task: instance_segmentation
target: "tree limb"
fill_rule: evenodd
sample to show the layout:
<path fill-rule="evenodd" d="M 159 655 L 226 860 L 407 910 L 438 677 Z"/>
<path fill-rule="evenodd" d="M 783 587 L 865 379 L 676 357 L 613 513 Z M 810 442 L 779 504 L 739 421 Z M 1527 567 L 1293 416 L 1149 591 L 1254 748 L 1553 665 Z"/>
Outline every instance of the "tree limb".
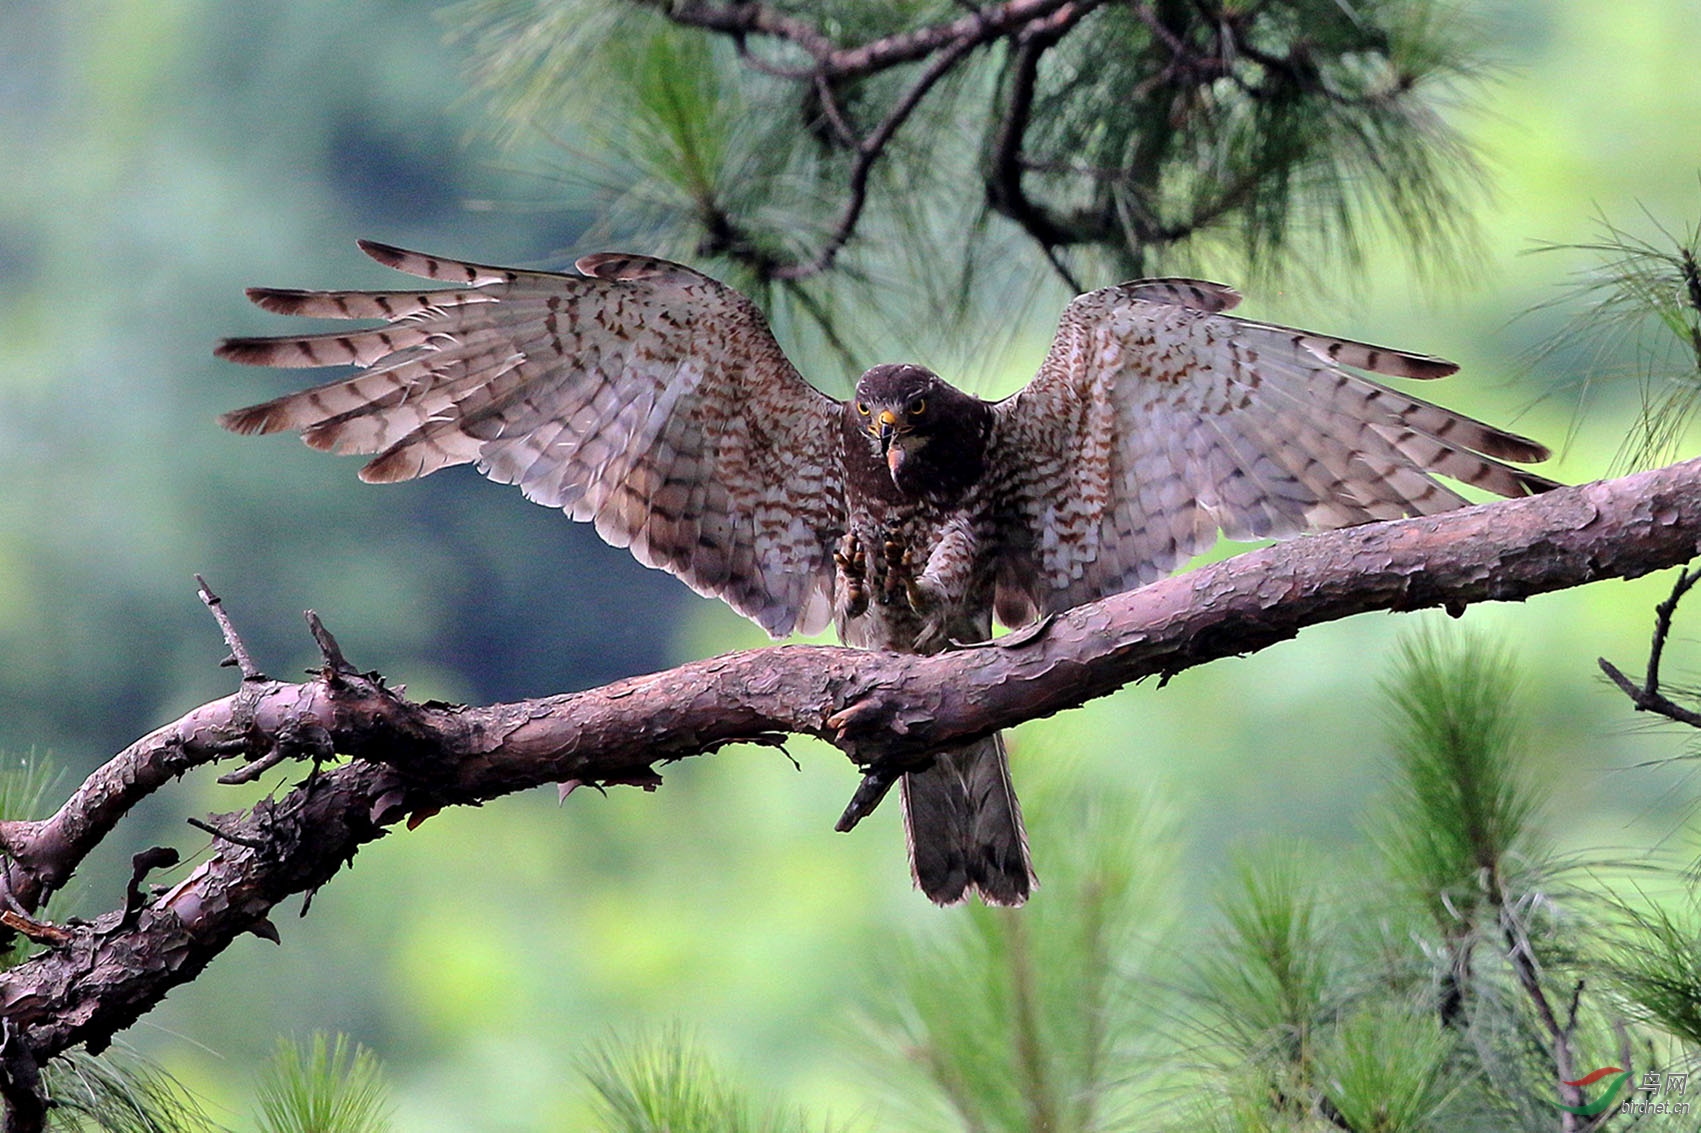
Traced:
<path fill-rule="evenodd" d="M 1097 6 L 1103 0 L 1015 0 L 989 5 L 952 20 L 878 38 L 850 46 L 839 46 L 813 22 L 777 11 L 760 2 L 713 3 L 708 0 L 685 0 L 661 6 L 669 20 L 682 25 L 734 36 L 764 35 L 796 47 L 810 56 L 814 66 L 796 73 L 798 78 L 820 75 L 830 81 L 856 79 L 897 65 L 918 61 L 946 49 L 960 51 L 993 41 L 1037 21 L 1043 21 L 1061 9 L 1084 9 Z"/>
<path fill-rule="evenodd" d="M 1269 547 L 1067 612 L 1037 631 L 928 658 L 823 646 L 781 646 L 720 656 L 578 693 L 483 707 L 409 702 L 374 674 L 355 673 L 319 626 L 326 664 L 314 679 L 298 684 L 256 679 L 139 740 L 96 771 L 47 820 L 0 824 L 5 902 L 17 913 L 34 913 L 138 800 L 198 764 L 278 752 L 314 760 L 315 770 L 293 789 L 246 812 L 215 816 L 212 856 L 180 883 L 155 899 L 60 927 L 59 942 L 0 975 L 0 1021 L 38 1064 L 80 1042 L 97 1051 L 246 931 L 275 938 L 268 914 L 282 899 L 322 886 L 363 846 L 404 818 L 550 783 L 659 785 L 655 765 L 787 732 L 823 736 L 861 765 L 890 772 L 924 759 L 927 751 L 1082 704 L 1131 682 L 1263 648 L 1312 625 L 1357 613 L 1512 600 L 1608 578 L 1629 578 L 1685 562 L 1701 547 L 1701 460 L 1656 471 L 1435 516 L 1360 527 Z M 0 1084 L 15 1091 L 27 1073 L 14 1050 Z M 316 764 L 333 750 L 352 761 L 321 771 Z"/>

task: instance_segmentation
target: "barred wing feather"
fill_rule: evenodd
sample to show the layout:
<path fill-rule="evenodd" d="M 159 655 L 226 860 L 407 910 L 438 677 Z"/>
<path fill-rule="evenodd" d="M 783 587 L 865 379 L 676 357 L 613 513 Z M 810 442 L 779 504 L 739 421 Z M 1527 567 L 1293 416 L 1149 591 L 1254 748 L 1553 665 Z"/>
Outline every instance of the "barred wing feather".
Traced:
<path fill-rule="evenodd" d="M 1547 489 L 1553 482 L 1505 463 L 1545 460 L 1548 451 L 1531 441 L 1379 384 L 1347 367 L 1414 379 L 1442 378 L 1457 368 L 1443 360 L 1227 315 L 1240 296 L 1224 286 L 1192 280 L 1145 280 L 1083 294 L 1068 306 L 1036 379 L 999 405 L 994 447 L 1007 506 L 1002 522 L 998 588 L 999 618 L 1010 625 L 1152 581 L 1212 546 L 1220 531 L 1235 539 L 1276 537 L 1446 510 L 1466 502 L 1437 475 L 1511 498 Z"/>
<path fill-rule="evenodd" d="M 740 294 L 684 266 L 642 256 L 607 253 L 578 260 L 579 275 L 520 271 L 452 261 L 363 241 L 362 249 L 385 265 L 453 287 L 387 292 L 252 290 L 251 299 L 271 312 L 312 317 L 385 320 L 382 326 L 345 332 L 227 340 L 217 352 L 239 363 L 294 367 L 355 366 L 354 374 L 222 417 L 224 426 L 245 434 L 295 430 L 315 449 L 375 455 L 360 476 L 374 482 L 405 481 L 453 464 L 472 463 L 497 482 L 517 484 L 529 498 L 593 524 L 603 539 L 729 603 L 775 636 L 819 630 L 830 620 L 834 545 L 844 529 L 842 473 L 830 440 L 836 436 L 838 404 L 812 387 L 793 369 L 756 308 Z"/>

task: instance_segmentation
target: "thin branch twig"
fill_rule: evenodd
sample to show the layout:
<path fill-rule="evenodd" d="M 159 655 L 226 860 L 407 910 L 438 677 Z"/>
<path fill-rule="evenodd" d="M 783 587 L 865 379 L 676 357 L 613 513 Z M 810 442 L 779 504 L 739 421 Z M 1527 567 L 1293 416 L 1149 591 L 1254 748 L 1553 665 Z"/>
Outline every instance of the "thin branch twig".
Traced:
<path fill-rule="evenodd" d="M 794 281 L 822 273 L 832 266 L 839 253 L 853 236 L 867 204 L 869 176 L 897 131 L 936 84 L 979 43 L 979 39 L 966 36 L 944 48 L 934 57 L 918 78 L 875 128 L 858 146 L 849 173 L 846 204 L 834 228 L 812 259 L 778 268 L 773 273 L 776 279 Z"/>
<path fill-rule="evenodd" d="M 214 617 L 230 651 L 230 656 L 224 664 L 237 666 L 244 681 L 262 681 L 266 679 L 253 660 L 223 607 L 221 598 L 212 592 L 205 580 L 199 573 L 193 576 L 197 584 L 199 597 Z"/>
<path fill-rule="evenodd" d="M 1701 728 L 1701 713 L 1678 704 L 1660 692 L 1660 668 L 1676 609 L 1683 598 L 1701 579 L 1701 567 L 1682 570 L 1668 597 L 1656 606 L 1655 625 L 1643 684 L 1638 686 L 1606 658 L 1598 658 L 1597 663 L 1607 677 L 1629 697 L 1637 711 L 1648 711 L 1694 728 Z"/>
<path fill-rule="evenodd" d="M 223 829 L 209 822 L 193 817 L 185 818 L 187 824 L 208 834 L 216 839 L 257 850 L 266 848 L 264 842 L 258 839 L 249 838 Z"/>

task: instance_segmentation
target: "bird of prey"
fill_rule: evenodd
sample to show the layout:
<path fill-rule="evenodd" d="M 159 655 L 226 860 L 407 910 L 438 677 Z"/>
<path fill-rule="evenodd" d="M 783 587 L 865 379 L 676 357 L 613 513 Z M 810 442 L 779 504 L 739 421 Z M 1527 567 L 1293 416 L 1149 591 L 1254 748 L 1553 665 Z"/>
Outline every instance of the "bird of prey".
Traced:
<path fill-rule="evenodd" d="M 217 353 L 236 362 L 287 367 L 355 366 L 351 375 L 222 417 L 238 433 L 298 432 L 315 449 L 376 455 L 359 473 L 366 482 L 402 481 L 461 463 L 588 523 L 606 540 L 731 606 L 775 637 L 834 626 L 846 644 L 925 655 L 990 637 L 994 615 L 1010 627 L 1160 578 L 1217 539 L 1253 540 L 1441 511 L 1465 502 L 1437 476 L 1511 498 L 1543 490 L 1552 482 L 1504 463 L 1545 460 L 1543 446 L 1371 381 L 1354 370 L 1427 380 L 1457 369 L 1445 360 L 1230 316 L 1240 296 L 1228 286 L 1188 279 L 1145 279 L 1092 291 L 1069 302 L 1039 374 L 1017 394 L 993 403 L 961 391 L 919 364 L 879 364 L 862 375 L 847 402 L 813 388 L 789 362 L 758 309 L 737 291 L 676 262 L 609 252 L 578 259 L 575 274 L 520 270 L 460 262 L 367 242 L 360 247 L 380 263 L 451 287 L 392 291 L 249 290 L 259 307 L 286 315 L 383 320 L 368 329 L 223 341 Z M 915 883 L 935 903 L 1022 904 L 1035 882 L 1002 741 L 996 736 L 932 753 L 932 763 L 903 775 L 901 794 Z"/>

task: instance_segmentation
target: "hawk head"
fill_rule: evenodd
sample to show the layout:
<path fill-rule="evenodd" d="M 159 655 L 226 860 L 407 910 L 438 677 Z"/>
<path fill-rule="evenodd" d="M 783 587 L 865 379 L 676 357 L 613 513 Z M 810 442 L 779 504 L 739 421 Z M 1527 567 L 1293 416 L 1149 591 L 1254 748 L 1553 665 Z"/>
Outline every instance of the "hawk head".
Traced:
<path fill-rule="evenodd" d="M 985 448 L 993 417 L 990 405 L 953 387 L 926 368 L 911 364 L 884 364 L 869 369 L 859 380 L 847 412 L 886 466 L 894 484 L 904 495 L 954 499 L 982 476 Z"/>

